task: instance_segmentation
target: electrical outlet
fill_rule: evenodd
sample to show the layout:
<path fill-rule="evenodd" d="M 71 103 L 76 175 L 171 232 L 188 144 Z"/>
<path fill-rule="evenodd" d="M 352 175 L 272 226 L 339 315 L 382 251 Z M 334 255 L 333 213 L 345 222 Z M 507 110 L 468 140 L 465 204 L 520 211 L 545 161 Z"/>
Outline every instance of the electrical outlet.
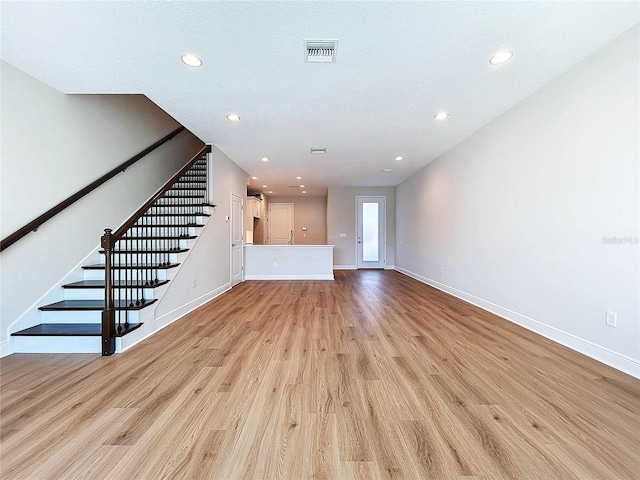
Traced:
<path fill-rule="evenodd" d="M 606 311 L 606 323 L 608 326 L 615 327 L 617 326 L 617 316 L 616 312 Z"/>
<path fill-rule="evenodd" d="M 347 233 L 340 233 L 339 236 L 341 238 L 345 238 L 347 237 Z"/>
<path fill-rule="evenodd" d="M 278 267 L 277 262 L 273 262 L 273 268 L 277 268 Z"/>
<path fill-rule="evenodd" d="M 440 274 L 443 274 L 443 267 L 440 267 Z"/>
<path fill-rule="evenodd" d="M 192 288 L 195 288 L 197 284 L 197 279 L 194 278 L 192 281 Z"/>

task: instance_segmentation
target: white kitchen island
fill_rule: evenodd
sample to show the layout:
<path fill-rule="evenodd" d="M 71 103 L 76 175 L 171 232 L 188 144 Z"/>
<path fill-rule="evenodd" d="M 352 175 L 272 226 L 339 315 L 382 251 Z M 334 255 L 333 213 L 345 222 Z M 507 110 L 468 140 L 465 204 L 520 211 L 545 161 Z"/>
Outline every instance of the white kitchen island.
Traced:
<path fill-rule="evenodd" d="M 333 269 L 333 245 L 245 245 L 245 280 L 334 280 Z"/>

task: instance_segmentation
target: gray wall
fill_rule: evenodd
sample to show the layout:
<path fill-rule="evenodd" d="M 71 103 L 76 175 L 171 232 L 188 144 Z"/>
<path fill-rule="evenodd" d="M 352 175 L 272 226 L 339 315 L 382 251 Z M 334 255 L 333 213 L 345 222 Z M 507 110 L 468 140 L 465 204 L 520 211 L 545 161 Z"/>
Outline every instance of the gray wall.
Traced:
<path fill-rule="evenodd" d="M 2 61 L 0 67 L 2 96 L 1 109 L 2 123 L 0 180 L 1 206 L 0 234 L 3 238 L 177 128 L 179 124 L 147 98 L 140 95 L 64 95 Z M 0 354 L 8 347 L 8 327 L 21 317 L 39 306 L 39 301 L 49 290 L 78 266 L 97 246 L 104 228 L 116 228 L 134 212 L 205 144 L 188 132 L 184 132 L 46 223 L 35 233 L 31 233 L 1 253 Z"/>
<path fill-rule="evenodd" d="M 522 102 L 397 187 L 397 241 L 396 266 L 408 273 L 623 370 L 640 373 L 639 250 L 637 242 L 639 226 L 639 68 L 638 30 L 637 26 Z M 605 325 L 606 310 L 618 313 L 617 329 Z M 602 237 L 635 238 L 635 243 L 607 244 Z"/>
<path fill-rule="evenodd" d="M 356 208 L 356 196 L 386 196 L 386 264 L 389 269 L 394 265 L 395 253 L 395 214 L 396 210 L 395 199 L 395 187 L 328 187 L 327 208 L 328 244 L 334 244 L 334 266 L 341 268 L 355 268 L 357 264 L 356 257 L 356 231 L 357 227 Z M 340 233 L 347 233 L 347 238 L 340 237 Z"/>

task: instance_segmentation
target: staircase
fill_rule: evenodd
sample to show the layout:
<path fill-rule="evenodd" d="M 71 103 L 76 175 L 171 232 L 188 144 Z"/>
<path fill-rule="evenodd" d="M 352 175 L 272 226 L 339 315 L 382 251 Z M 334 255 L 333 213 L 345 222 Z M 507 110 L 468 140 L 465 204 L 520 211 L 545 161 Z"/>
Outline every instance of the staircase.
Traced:
<path fill-rule="evenodd" d="M 11 334 L 14 339 L 14 351 L 26 353 L 78 353 L 101 352 L 108 355 L 121 350 L 123 337 L 142 327 L 141 313 L 159 299 L 195 241 L 200 230 L 207 222 L 212 206 L 208 201 L 206 154 L 195 157 L 115 233 L 107 228 L 101 242 L 103 249 L 96 254 L 97 263 L 82 266 L 84 280 L 62 285 L 64 300 L 39 307 L 42 323 Z"/>

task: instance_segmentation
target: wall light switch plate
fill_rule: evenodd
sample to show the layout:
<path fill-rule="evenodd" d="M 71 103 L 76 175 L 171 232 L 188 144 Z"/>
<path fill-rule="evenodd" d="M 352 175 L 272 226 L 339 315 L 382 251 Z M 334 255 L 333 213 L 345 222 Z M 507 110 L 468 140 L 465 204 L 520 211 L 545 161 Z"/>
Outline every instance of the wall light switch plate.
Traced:
<path fill-rule="evenodd" d="M 347 236 L 347 234 L 345 233 L 341 233 L 339 234 L 340 238 L 346 238 Z"/>

